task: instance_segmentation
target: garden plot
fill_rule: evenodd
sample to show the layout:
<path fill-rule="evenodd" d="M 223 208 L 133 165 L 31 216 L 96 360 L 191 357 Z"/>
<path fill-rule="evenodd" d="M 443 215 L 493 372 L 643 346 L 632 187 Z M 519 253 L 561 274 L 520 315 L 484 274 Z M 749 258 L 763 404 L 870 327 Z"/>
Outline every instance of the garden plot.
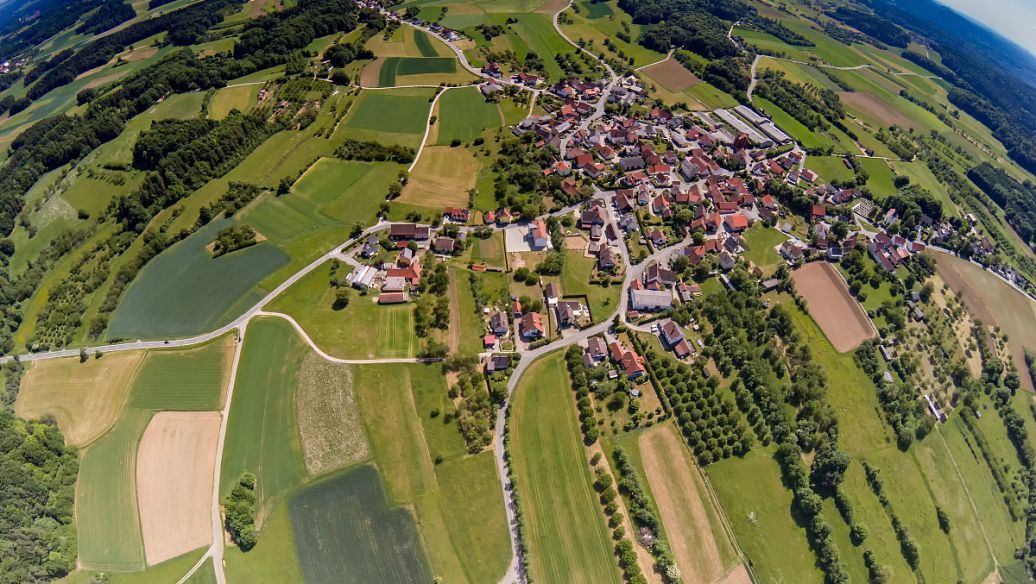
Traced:
<path fill-rule="evenodd" d="M 837 351 L 844 352 L 853 349 L 865 340 L 876 335 L 876 329 L 861 306 L 850 294 L 848 288 L 836 269 L 826 262 L 814 262 L 796 270 L 792 276 L 798 293 L 805 299 L 809 313 L 824 332 Z"/>

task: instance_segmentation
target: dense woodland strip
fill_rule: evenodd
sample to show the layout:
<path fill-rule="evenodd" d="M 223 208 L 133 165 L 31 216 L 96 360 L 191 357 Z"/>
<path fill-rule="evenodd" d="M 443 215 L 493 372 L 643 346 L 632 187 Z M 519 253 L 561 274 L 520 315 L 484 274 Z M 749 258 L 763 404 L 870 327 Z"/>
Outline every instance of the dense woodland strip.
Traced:
<path fill-rule="evenodd" d="M 20 584 L 45 582 L 64 576 L 76 568 L 77 542 L 73 511 L 74 490 L 78 469 L 78 457 L 75 449 L 65 447 L 62 435 L 54 424 L 19 420 L 6 408 L 0 410 L 0 584 Z"/>

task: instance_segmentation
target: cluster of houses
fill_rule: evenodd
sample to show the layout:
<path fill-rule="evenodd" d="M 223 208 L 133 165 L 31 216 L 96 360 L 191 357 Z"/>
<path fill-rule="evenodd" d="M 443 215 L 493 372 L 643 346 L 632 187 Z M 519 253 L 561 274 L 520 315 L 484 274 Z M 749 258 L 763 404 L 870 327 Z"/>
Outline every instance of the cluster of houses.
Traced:
<path fill-rule="evenodd" d="M 441 235 L 435 236 L 429 226 L 410 223 L 395 223 L 388 228 L 388 239 L 399 252 L 393 263 L 385 263 L 378 265 L 360 265 L 349 275 L 348 282 L 352 287 L 362 290 L 376 289 L 380 291 L 378 298 L 379 304 L 395 304 L 408 302 L 410 290 L 420 285 L 422 266 L 418 255 L 422 252 L 443 255 L 451 255 L 459 248 L 457 239 Z M 376 236 L 371 233 L 364 242 L 358 253 L 361 258 L 369 260 L 375 258 L 381 251 L 382 245 Z M 460 218 L 461 214 L 457 213 L 456 217 Z"/>
<path fill-rule="evenodd" d="M 588 367 L 595 367 L 610 364 L 617 368 L 609 371 L 609 377 L 613 379 L 618 378 L 620 370 L 628 379 L 633 380 L 639 379 L 646 374 L 646 370 L 643 357 L 634 350 L 625 348 L 618 340 L 614 340 L 610 343 L 602 336 L 596 336 L 588 338 L 583 354 L 583 362 Z"/>

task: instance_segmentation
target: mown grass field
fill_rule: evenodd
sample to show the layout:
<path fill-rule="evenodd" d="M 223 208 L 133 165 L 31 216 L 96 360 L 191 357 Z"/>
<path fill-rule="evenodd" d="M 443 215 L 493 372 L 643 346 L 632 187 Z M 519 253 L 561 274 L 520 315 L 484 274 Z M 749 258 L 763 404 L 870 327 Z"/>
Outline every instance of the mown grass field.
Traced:
<path fill-rule="evenodd" d="M 618 307 L 622 289 L 621 285 L 604 286 L 590 283 L 595 268 L 595 259 L 584 256 L 581 250 L 565 250 L 565 261 L 562 271 L 562 292 L 565 296 L 574 295 L 586 297 L 594 322 L 599 322 L 610 316 Z"/>
<path fill-rule="evenodd" d="M 296 550 L 293 530 L 287 500 L 282 499 L 274 502 L 266 515 L 256 546 L 248 552 L 243 552 L 238 548 L 233 546 L 225 548 L 224 557 L 226 565 L 225 570 L 228 582 L 243 582 L 259 584 L 279 584 L 287 582 L 302 582 L 303 578 Z"/>
<path fill-rule="evenodd" d="M 79 563 L 85 569 L 112 571 L 141 570 L 145 567 L 144 551 L 138 512 L 135 479 L 137 446 L 152 415 L 150 410 L 126 409 L 109 432 L 93 443 L 81 453 L 80 471 L 76 486 L 76 518 L 79 541 Z"/>
<path fill-rule="evenodd" d="M 131 386 L 145 355 L 144 351 L 127 351 L 106 355 L 101 359 L 91 359 L 82 363 L 76 358 L 47 360 L 34 363 L 24 377 L 14 406 L 16 415 L 28 419 L 51 418 L 57 422 L 67 444 L 82 447 L 97 439 L 110 429 L 121 413 Z"/>
<path fill-rule="evenodd" d="M 214 259 L 206 248 L 219 230 L 231 224 L 230 220 L 222 219 L 210 223 L 184 240 L 173 245 L 148 263 L 127 288 L 121 302 L 112 314 L 106 338 L 110 339 L 175 337 L 201 333 L 216 327 L 231 315 L 242 312 L 262 296 L 256 286 L 259 281 L 288 261 L 288 256 L 272 245 L 262 243 Z"/>
<path fill-rule="evenodd" d="M 844 164 L 842 157 L 834 156 L 809 156 L 806 160 L 806 167 L 818 174 L 823 182 L 853 180 L 856 174 Z"/>
<path fill-rule="evenodd" d="M 483 168 L 483 159 L 475 156 L 473 148 L 429 145 L 422 152 L 421 157 L 415 165 L 401 196 L 397 199 L 393 206 L 408 205 L 439 210 L 448 206 L 466 207 L 469 199 L 468 191 L 476 186 L 476 179 Z"/>
<path fill-rule="evenodd" d="M 461 354 L 478 354 L 483 349 L 482 338 L 486 330 L 480 313 L 476 311 L 476 307 L 469 276 L 471 272 L 455 268 L 451 268 L 449 272 L 451 291 L 451 303 L 455 293 L 456 305 L 451 304 L 451 310 L 457 313 L 459 326 L 458 335 L 458 349 Z"/>
<path fill-rule="evenodd" d="M 129 402 L 130 407 L 157 410 L 192 411 L 211 411 L 221 409 L 236 339 L 235 333 L 231 333 L 202 346 L 183 350 L 155 351 L 149 352 L 134 380 Z"/>
<path fill-rule="evenodd" d="M 262 521 L 269 513 L 275 499 L 301 485 L 306 475 L 294 408 L 298 369 L 307 348 L 287 321 L 277 318 L 259 318 L 251 321 L 246 332 L 236 380 L 235 393 L 231 406 L 223 455 L 220 490 L 225 497 L 243 471 L 253 472 L 257 478 L 257 497 L 259 505 L 260 535 L 262 540 Z"/>
<path fill-rule="evenodd" d="M 358 400 L 376 464 L 382 475 L 391 506 L 413 505 L 433 573 L 449 581 L 497 583 L 511 557 L 499 480 L 491 453 L 483 452 L 475 456 L 467 455 L 456 421 L 444 424 L 444 417 L 432 416 L 433 407 L 447 412 L 450 405 L 441 367 L 437 365 L 368 365 L 354 368 Z M 437 465 L 433 459 L 442 456 L 442 463 Z M 455 501 L 465 501 L 462 507 Z"/>
<path fill-rule="evenodd" d="M 500 126 L 500 117 L 497 104 L 487 102 L 478 89 L 474 87 L 450 89 L 440 97 L 438 105 L 439 112 L 438 121 L 438 145 L 448 145 L 454 140 L 469 142 L 480 136 L 485 129 Z"/>
<path fill-rule="evenodd" d="M 749 228 L 744 234 L 747 250 L 743 253 L 744 257 L 767 272 L 774 269 L 783 261 L 776 247 L 788 239 L 786 235 L 774 228 L 767 228 L 760 223 Z"/>
<path fill-rule="evenodd" d="M 511 445 L 513 461 L 530 547 L 531 574 L 534 580 L 543 582 L 600 583 L 621 581 L 604 517 L 592 487 L 588 461 L 577 424 L 574 399 L 560 352 L 544 358 L 531 366 L 523 376 L 516 390 L 511 421 Z"/>
<path fill-rule="evenodd" d="M 213 119 L 223 119 L 234 109 L 244 112 L 248 111 L 256 104 L 260 85 L 243 85 L 242 86 L 226 87 L 217 91 L 209 104 L 209 117 Z"/>
<path fill-rule="evenodd" d="M 762 582 L 822 583 L 823 575 L 817 567 L 803 529 L 798 526 L 789 511 L 792 506 L 792 495 L 781 483 L 780 472 L 774 459 L 772 448 L 756 448 L 742 458 L 732 457 L 709 465 L 705 470 L 715 488 L 738 542 L 752 562 L 753 570 Z M 829 517 L 830 522 L 837 517 Z"/>
<path fill-rule="evenodd" d="M 487 239 L 473 238 L 469 238 L 472 243 L 471 252 L 472 261 L 476 263 L 484 263 L 488 265 L 503 268 L 505 267 L 505 257 L 503 233 L 500 231 L 494 231 L 493 235 Z"/>
<path fill-rule="evenodd" d="M 478 47 L 488 46 L 493 51 L 513 50 L 520 62 L 524 61 L 529 52 L 534 52 L 543 59 L 545 72 L 550 81 L 559 81 L 563 76 L 563 72 L 552 55 L 575 52 L 575 47 L 569 43 L 554 30 L 550 15 L 543 13 L 519 11 L 515 12 L 499 13 L 495 10 L 484 15 L 482 22 L 503 27 L 505 33 L 487 42 L 485 37 L 473 27 L 465 31 L 475 42 Z M 476 56 L 477 62 L 481 63 L 481 57 Z M 508 18 L 514 22 L 508 23 Z"/>
<path fill-rule="evenodd" d="M 403 507 L 389 508 L 378 472 L 373 466 L 363 465 L 310 486 L 294 495 L 289 504 L 298 555 L 305 581 L 312 584 L 362 583 L 367 584 L 424 583 L 430 581 L 431 573 L 422 549 L 420 536 L 410 511 Z"/>
<path fill-rule="evenodd" d="M 319 347 L 333 356 L 344 358 L 403 357 L 415 356 L 418 347 L 413 325 L 412 304 L 383 306 L 375 304 L 373 295 L 363 296 L 355 292 L 348 306 L 341 310 L 333 310 L 334 291 L 329 285 L 331 264 L 327 263 L 305 276 L 267 306 L 266 310 L 286 313 L 295 318 Z"/>

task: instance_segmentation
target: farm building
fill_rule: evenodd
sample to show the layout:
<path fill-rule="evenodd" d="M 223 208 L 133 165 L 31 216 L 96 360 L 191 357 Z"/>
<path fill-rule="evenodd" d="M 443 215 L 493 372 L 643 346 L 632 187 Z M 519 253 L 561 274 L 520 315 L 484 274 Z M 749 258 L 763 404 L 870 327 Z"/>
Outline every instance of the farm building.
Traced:
<path fill-rule="evenodd" d="M 370 288 L 377 273 L 375 268 L 368 266 L 362 266 L 352 273 L 349 279 L 350 285 L 356 288 L 364 290 Z"/>
<path fill-rule="evenodd" d="M 403 292 L 391 292 L 389 293 L 382 293 L 378 298 L 378 304 L 384 305 L 391 304 L 397 304 L 406 303 L 408 299 L 407 295 Z"/>
<path fill-rule="evenodd" d="M 389 238 L 396 241 L 405 240 L 427 240 L 429 237 L 429 227 L 424 225 L 411 224 L 407 223 L 399 223 L 390 225 Z"/>
<path fill-rule="evenodd" d="M 667 309 L 672 306 L 673 301 L 672 294 L 666 290 L 657 291 L 653 290 L 642 289 L 640 290 L 630 290 L 631 308 L 635 310 L 646 310 L 651 311 Z"/>

